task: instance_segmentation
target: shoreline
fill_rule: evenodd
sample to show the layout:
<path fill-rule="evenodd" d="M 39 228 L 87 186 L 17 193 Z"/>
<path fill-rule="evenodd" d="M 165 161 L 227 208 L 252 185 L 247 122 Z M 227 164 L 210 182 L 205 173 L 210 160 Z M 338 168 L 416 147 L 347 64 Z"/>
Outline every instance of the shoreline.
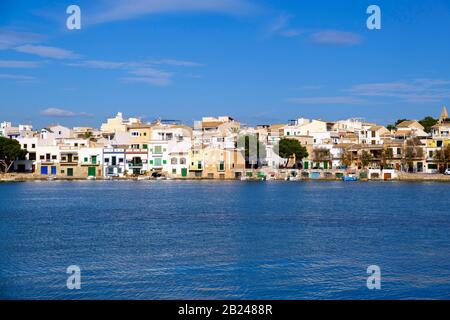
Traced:
<path fill-rule="evenodd" d="M 4 174 L 0 176 L 0 183 L 17 182 L 50 181 L 134 181 L 138 182 L 147 181 L 216 181 L 252 182 L 301 182 L 320 181 L 324 182 L 337 181 L 345 182 L 338 178 L 299 178 L 294 181 L 287 181 L 283 178 L 266 180 L 251 178 L 246 180 L 234 179 L 222 179 L 200 178 L 178 178 L 158 179 L 152 178 L 139 180 L 137 177 L 121 177 L 110 179 L 102 177 L 98 177 L 95 179 L 88 179 L 84 177 L 75 177 L 71 178 L 63 177 L 57 177 L 50 179 L 38 176 L 23 174 L 8 174 L 6 177 Z M 416 174 L 406 173 L 400 173 L 397 177 L 389 180 L 379 179 L 372 179 L 362 178 L 354 182 L 425 182 L 450 183 L 450 176 L 442 175 Z"/>

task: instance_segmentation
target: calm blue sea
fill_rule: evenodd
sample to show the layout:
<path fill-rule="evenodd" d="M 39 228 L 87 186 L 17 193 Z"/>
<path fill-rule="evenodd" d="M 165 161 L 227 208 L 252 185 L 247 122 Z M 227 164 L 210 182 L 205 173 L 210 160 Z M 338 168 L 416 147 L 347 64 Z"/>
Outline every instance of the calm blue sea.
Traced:
<path fill-rule="evenodd" d="M 72 182 L 46 181 L 44 182 L 0 183 L 0 298 L 7 299 L 367 299 L 450 298 L 450 184 L 385 182 L 381 183 L 307 182 L 133 181 L 94 181 Z M 368 290 L 366 286 L 368 265 L 378 265 L 381 269 L 381 290 Z M 78 265 L 81 269 L 81 290 L 69 290 L 66 286 L 68 265 Z"/>

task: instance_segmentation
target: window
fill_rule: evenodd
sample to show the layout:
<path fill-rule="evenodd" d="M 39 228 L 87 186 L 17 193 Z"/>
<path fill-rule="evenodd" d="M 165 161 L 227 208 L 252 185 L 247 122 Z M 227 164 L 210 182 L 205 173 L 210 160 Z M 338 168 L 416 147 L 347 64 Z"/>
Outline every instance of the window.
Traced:
<path fill-rule="evenodd" d="M 44 160 L 45 158 L 45 156 L 44 155 L 40 155 L 40 160 Z"/>
<path fill-rule="evenodd" d="M 123 163 L 124 161 L 124 159 L 123 158 L 119 158 L 119 163 Z"/>
<path fill-rule="evenodd" d="M 171 163 L 172 165 L 176 165 L 177 163 L 177 158 L 173 157 L 172 159 L 171 157 Z"/>
<path fill-rule="evenodd" d="M 157 166 L 161 166 L 161 158 L 155 158 L 154 161 L 154 165 Z"/>
<path fill-rule="evenodd" d="M 185 158 L 181 158 L 180 160 L 180 164 L 186 164 L 186 159 Z"/>
<path fill-rule="evenodd" d="M 172 174 L 176 174 L 176 168 L 173 168 L 172 170 Z"/>
<path fill-rule="evenodd" d="M 109 158 L 106 158 L 104 159 L 105 163 L 109 163 Z"/>
<path fill-rule="evenodd" d="M 57 156 L 56 155 L 52 155 L 52 160 L 56 160 L 57 158 Z"/>
<path fill-rule="evenodd" d="M 32 148 L 34 149 L 36 147 L 35 144 L 32 144 Z"/>
<path fill-rule="evenodd" d="M 375 138 L 376 136 L 376 131 L 372 131 L 372 137 Z"/>
<path fill-rule="evenodd" d="M 155 146 L 154 151 L 155 154 L 161 154 L 162 152 L 162 147 L 160 146 Z"/>
<path fill-rule="evenodd" d="M 163 160 L 162 163 L 165 164 L 168 162 L 165 160 Z"/>
<path fill-rule="evenodd" d="M 147 144 L 143 144 L 143 149 L 148 149 L 148 145 Z"/>
<path fill-rule="evenodd" d="M 27 149 L 27 144 L 24 144 L 23 147 L 23 149 Z"/>
<path fill-rule="evenodd" d="M 88 162 L 88 158 L 86 157 L 84 157 L 84 162 Z"/>

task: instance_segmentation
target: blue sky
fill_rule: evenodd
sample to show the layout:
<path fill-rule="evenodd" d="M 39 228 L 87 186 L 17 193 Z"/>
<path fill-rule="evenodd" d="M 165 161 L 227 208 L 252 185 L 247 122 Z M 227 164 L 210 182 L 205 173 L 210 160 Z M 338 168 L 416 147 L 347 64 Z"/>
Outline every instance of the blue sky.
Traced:
<path fill-rule="evenodd" d="M 389 1 L 337 0 L 296 1 L 208 0 L 130 0 L 50 1 L 0 0 L 0 120 L 34 124 L 35 128 L 52 123 L 98 126 L 105 118 L 123 110 L 126 116 L 139 116 L 148 121 L 158 118 L 183 120 L 187 125 L 203 116 L 230 115 L 248 124 L 277 123 L 302 116 L 327 120 L 335 120 L 356 116 L 385 125 L 399 118 L 421 118 L 427 115 L 438 116 L 441 106 L 450 102 L 450 0 Z M 373 3 L 379 5 L 382 13 L 382 30 L 368 30 L 366 26 L 366 8 Z M 71 3 L 81 7 L 82 30 L 67 30 L 66 25 L 66 9 Z"/>

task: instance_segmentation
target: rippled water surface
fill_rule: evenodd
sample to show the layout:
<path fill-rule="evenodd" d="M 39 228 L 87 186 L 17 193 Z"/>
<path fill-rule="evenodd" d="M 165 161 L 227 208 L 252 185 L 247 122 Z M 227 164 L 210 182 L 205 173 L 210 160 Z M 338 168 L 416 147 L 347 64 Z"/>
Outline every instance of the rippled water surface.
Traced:
<path fill-rule="evenodd" d="M 268 182 L 264 183 L 234 182 L 143 181 L 137 182 L 101 181 L 69 182 L 0 183 L 0 298 L 13 299 L 216 299 L 361 299 L 450 298 L 450 184 L 420 183 Z M 368 290 L 366 286 L 366 268 L 374 264 L 380 266 L 382 275 L 382 290 Z M 81 290 L 67 290 L 66 267 L 77 264 L 81 269 Z"/>

